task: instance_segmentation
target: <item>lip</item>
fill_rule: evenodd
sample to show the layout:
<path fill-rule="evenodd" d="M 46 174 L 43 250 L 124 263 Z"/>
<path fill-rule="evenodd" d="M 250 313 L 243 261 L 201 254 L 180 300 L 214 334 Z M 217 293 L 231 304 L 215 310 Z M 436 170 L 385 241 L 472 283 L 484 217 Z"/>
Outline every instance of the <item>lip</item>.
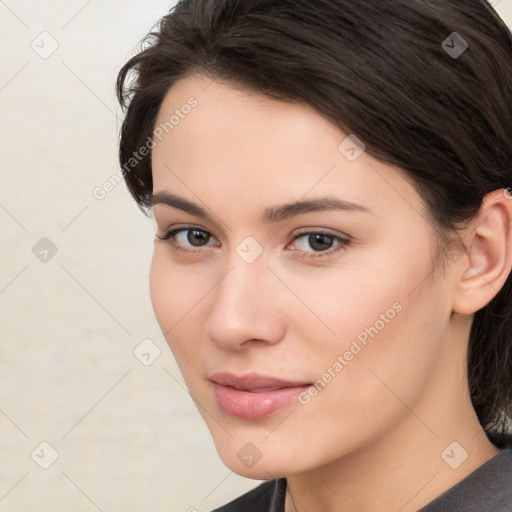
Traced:
<path fill-rule="evenodd" d="M 214 373 L 210 378 L 218 404 L 225 413 L 238 418 L 250 420 L 256 420 L 265 418 L 295 402 L 299 394 L 312 385 L 310 382 L 288 381 L 270 376 L 266 376 L 254 373 L 239 376 L 226 372 Z"/>

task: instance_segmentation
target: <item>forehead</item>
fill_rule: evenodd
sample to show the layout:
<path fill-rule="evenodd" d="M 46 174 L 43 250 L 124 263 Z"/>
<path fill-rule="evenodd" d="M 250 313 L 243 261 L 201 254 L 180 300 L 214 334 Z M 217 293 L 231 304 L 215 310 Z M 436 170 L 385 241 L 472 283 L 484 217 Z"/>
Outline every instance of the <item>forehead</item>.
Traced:
<path fill-rule="evenodd" d="M 260 159 L 272 152 L 273 159 L 280 154 L 284 154 L 292 147 L 294 153 L 305 155 L 312 152 L 318 157 L 328 151 L 337 156 L 339 140 L 342 133 L 307 104 L 278 101 L 252 91 L 243 90 L 221 82 L 196 75 L 179 81 L 169 90 L 164 99 L 156 123 L 156 127 L 163 127 L 173 117 L 173 127 L 162 136 L 179 152 L 179 145 L 185 141 L 188 147 L 202 148 L 202 154 L 212 148 L 224 149 L 230 154 L 246 152 L 247 159 L 252 154 L 256 154 Z M 185 107 L 193 99 L 196 105 L 192 110 Z M 180 110 L 189 112 L 178 117 L 172 114 L 180 114 Z"/>
<path fill-rule="evenodd" d="M 221 202 L 236 197 L 239 204 L 263 206 L 313 195 L 337 194 L 344 199 L 366 204 L 373 209 L 378 203 L 383 208 L 401 209 L 414 207 L 421 208 L 418 196 L 399 169 L 383 164 L 364 152 L 355 161 L 342 152 L 351 142 L 347 135 L 307 104 L 280 101 L 200 76 L 192 76 L 179 81 L 167 92 L 154 127 L 168 127 L 156 142 L 152 157 L 154 192 L 174 190 L 191 199 L 197 196 Z M 183 107 L 195 103 L 193 108 Z"/>

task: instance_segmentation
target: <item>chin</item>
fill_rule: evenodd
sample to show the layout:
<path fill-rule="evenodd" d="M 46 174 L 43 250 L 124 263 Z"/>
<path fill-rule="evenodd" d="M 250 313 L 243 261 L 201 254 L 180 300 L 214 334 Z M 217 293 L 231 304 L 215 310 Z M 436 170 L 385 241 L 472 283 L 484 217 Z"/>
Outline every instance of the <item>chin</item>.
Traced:
<path fill-rule="evenodd" d="M 267 480 L 284 477 L 294 472 L 293 469 L 274 460 L 264 460 L 263 457 L 251 467 L 241 462 L 235 454 L 235 458 L 231 452 L 228 456 L 218 453 L 223 463 L 232 471 L 240 476 L 251 479 L 258 480 Z"/>
<path fill-rule="evenodd" d="M 304 465 L 298 464 L 297 455 L 291 446 L 283 446 L 283 442 L 275 444 L 255 436 L 234 436 L 233 438 L 220 440 L 213 437 L 218 455 L 225 466 L 235 473 L 246 478 L 258 480 L 266 480 L 285 477 L 295 473 L 310 469 L 311 461 L 302 460 Z"/>

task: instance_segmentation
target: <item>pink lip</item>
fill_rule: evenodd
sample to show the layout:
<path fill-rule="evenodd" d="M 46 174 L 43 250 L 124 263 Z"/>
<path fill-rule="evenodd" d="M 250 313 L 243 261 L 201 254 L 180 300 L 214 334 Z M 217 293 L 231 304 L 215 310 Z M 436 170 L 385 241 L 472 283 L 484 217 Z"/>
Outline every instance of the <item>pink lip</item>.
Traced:
<path fill-rule="evenodd" d="M 259 375 L 254 373 L 243 376 L 238 376 L 225 372 L 214 374 L 210 377 L 218 404 L 224 412 L 233 416 L 244 419 L 255 420 L 264 418 L 296 401 L 298 395 L 312 384 L 311 383 L 286 381 L 277 378 Z"/>

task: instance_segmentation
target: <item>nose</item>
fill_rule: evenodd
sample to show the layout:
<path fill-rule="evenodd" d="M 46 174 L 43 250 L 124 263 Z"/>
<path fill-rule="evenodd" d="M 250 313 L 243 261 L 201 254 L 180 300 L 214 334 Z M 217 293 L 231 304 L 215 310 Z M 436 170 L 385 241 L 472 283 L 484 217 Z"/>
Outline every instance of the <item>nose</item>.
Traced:
<path fill-rule="evenodd" d="M 210 297 L 209 310 L 205 328 L 206 333 L 214 343 L 225 350 L 235 351 L 242 350 L 256 343 L 263 344 L 276 344 L 284 337 L 286 325 L 283 300 L 285 296 L 282 289 L 282 285 L 266 266 L 263 257 L 249 265 L 236 255 L 231 267 L 214 289 Z"/>

